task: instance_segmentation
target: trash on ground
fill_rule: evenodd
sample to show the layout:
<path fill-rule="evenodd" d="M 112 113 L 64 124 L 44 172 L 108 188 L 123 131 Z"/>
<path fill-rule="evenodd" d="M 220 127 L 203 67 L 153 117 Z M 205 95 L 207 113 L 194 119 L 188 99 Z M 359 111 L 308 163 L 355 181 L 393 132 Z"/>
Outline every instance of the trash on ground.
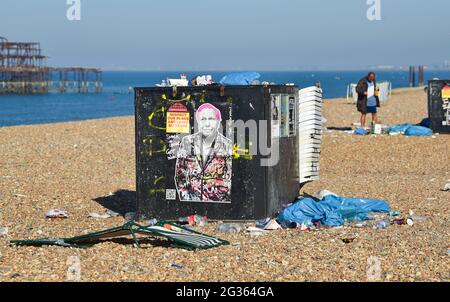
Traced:
<path fill-rule="evenodd" d="M 49 219 L 56 219 L 60 218 L 64 219 L 69 217 L 68 212 L 63 209 L 51 209 L 46 213 L 45 217 Z"/>
<path fill-rule="evenodd" d="M 110 212 L 108 212 L 104 214 L 92 213 L 91 213 L 87 216 L 91 218 L 102 219 L 106 219 L 111 218 L 119 215 L 117 214 L 119 213 Z"/>
<path fill-rule="evenodd" d="M 385 229 L 387 228 L 389 224 L 387 223 L 385 222 L 387 221 L 380 221 L 376 223 L 374 227 L 374 228 L 379 229 Z"/>
<path fill-rule="evenodd" d="M 124 216 L 124 218 L 128 221 L 132 221 L 136 219 L 136 213 L 134 212 L 127 212 Z"/>
<path fill-rule="evenodd" d="M 368 131 L 362 128 L 358 128 L 353 132 L 357 135 L 367 135 L 368 133 Z"/>
<path fill-rule="evenodd" d="M 0 236 L 3 236 L 8 234 L 9 230 L 9 228 L 7 227 L 0 227 Z"/>
<path fill-rule="evenodd" d="M 329 131 L 351 131 L 353 130 L 352 127 L 326 127 L 326 130 Z"/>
<path fill-rule="evenodd" d="M 257 235 L 255 236 L 267 234 L 268 232 L 269 231 L 256 227 L 254 227 L 250 226 L 252 227 L 248 227 L 245 229 L 245 233 L 252 235 Z"/>
<path fill-rule="evenodd" d="M 150 219 L 145 222 L 145 225 L 148 226 L 152 226 L 157 224 L 158 222 L 158 220 L 154 218 L 152 219 Z"/>
<path fill-rule="evenodd" d="M 100 242 L 104 239 L 109 239 L 117 237 L 129 236 L 131 235 L 136 246 L 140 247 L 138 235 L 144 236 L 143 238 L 150 236 L 154 236 L 165 237 L 171 242 L 173 247 L 192 249 L 206 249 L 229 244 L 229 242 L 221 239 L 187 229 L 187 228 L 165 221 L 161 221 L 157 224 L 153 226 L 144 226 L 132 221 L 130 221 L 121 226 L 79 236 L 67 238 L 46 238 L 35 240 L 14 240 L 9 243 L 17 245 L 33 246 L 54 245 L 68 247 L 83 248 L 91 246 L 96 243 Z"/>
<path fill-rule="evenodd" d="M 302 197 L 290 206 L 286 208 L 278 215 L 277 220 L 283 226 L 288 227 L 293 223 L 304 224 L 308 226 L 312 226 L 316 223 L 320 225 L 331 227 L 343 225 L 346 221 L 353 221 L 360 222 L 369 219 L 369 213 L 373 212 L 388 213 L 390 212 L 389 204 L 383 200 L 373 200 L 362 198 L 348 198 L 331 195 L 324 196 L 321 200 L 317 201 L 313 198 L 309 197 Z"/>
<path fill-rule="evenodd" d="M 399 225 L 403 225 L 407 224 L 407 222 L 405 218 L 396 218 L 391 222 L 394 224 Z"/>
<path fill-rule="evenodd" d="M 399 216 L 400 215 L 400 211 L 391 211 L 390 213 L 389 211 L 389 216 Z"/>
<path fill-rule="evenodd" d="M 14 194 L 15 197 L 28 197 L 26 195 L 20 194 Z"/>
<path fill-rule="evenodd" d="M 207 217 L 205 216 L 195 215 L 191 215 L 186 217 L 181 217 L 178 219 L 178 223 L 184 225 L 186 224 L 190 226 L 203 226 L 207 225 Z"/>
<path fill-rule="evenodd" d="M 343 238 L 342 241 L 347 244 L 350 243 L 352 243 L 356 238 L 357 237 L 354 237 L 350 238 Z"/>
<path fill-rule="evenodd" d="M 407 136 L 432 136 L 433 133 L 431 129 L 422 126 L 409 124 L 399 124 L 401 125 L 396 125 L 389 128 L 389 133 L 390 135 L 399 134 L 403 134 Z"/>
<path fill-rule="evenodd" d="M 414 125 L 409 127 L 405 130 L 405 135 L 408 136 L 432 136 L 433 134 L 432 130 L 428 128 L 420 126 Z"/>
<path fill-rule="evenodd" d="M 245 230 L 245 226 L 243 224 L 237 223 L 222 223 L 217 226 L 217 230 L 218 232 L 229 233 L 238 233 L 244 230 Z"/>
<path fill-rule="evenodd" d="M 444 188 L 440 190 L 445 191 L 447 192 L 450 191 L 450 183 L 447 183 L 444 187 Z"/>
<path fill-rule="evenodd" d="M 419 124 L 420 126 L 428 128 L 431 128 L 432 124 L 431 123 L 431 119 L 429 118 L 424 118 Z"/>
<path fill-rule="evenodd" d="M 363 222 L 364 223 L 358 223 L 354 224 L 354 227 L 358 228 L 362 228 L 367 227 L 367 223 Z"/>
<path fill-rule="evenodd" d="M 319 200 L 322 200 L 325 196 L 330 195 L 338 197 L 339 196 L 335 193 L 325 189 L 320 191 L 312 195 L 315 198 Z"/>
<path fill-rule="evenodd" d="M 173 263 L 169 266 L 174 267 L 178 269 L 183 269 L 184 267 L 183 266 L 178 264 Z"/>
<path fill-rule="evenodd" d="M 282 228 L 275 219 L 269 218 L 265 218 L 267 219 L 260 220 L 256 222 L 256 227 L 261 229 L 268 230 L 275 230 L 280 229 Z"/>
<path fill-rule="evenodd" d="M 412 226 L 413 225 L 418 222 L 421 222 L 426 221 L 427 218 L 426 217 L 415 214 L 413 211 L 410 211 L 410 214 L 406 221 L 408 225 Z"/>

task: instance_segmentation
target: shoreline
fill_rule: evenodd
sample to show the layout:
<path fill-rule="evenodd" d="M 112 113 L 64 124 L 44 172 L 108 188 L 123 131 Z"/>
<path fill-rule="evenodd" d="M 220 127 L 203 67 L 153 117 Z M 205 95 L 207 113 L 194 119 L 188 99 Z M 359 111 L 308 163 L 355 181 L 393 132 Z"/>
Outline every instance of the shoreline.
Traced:
<path fill-rule="evenodd" d="M 4 129 L 18 127 L 31 127 L 48 125 L 63 124 L 77 123 L 94 121 L 101 120 L 105 120 L 121 118 L 127 118 L 134 117 L 134 113 L 129 115 L 120 115 L 108 117 L 98 118 L 93 118 L 78 120 L 73 120 L 61 122 L 40 123 L 34 124 L 25 124 L 6 126 L 0 126 L 0 129 Z M 412 92 L 417 91 L 423 91 L 424 87 L 412 87 L 398 88 L 392 89 L 392 95 L 398 95 L 404 93 Z M 337 102 L 345 100 L 346 102 L 347 98 L 345 97 L 338 98 L 323 98 L 324 103 L 331 102 Z"/>

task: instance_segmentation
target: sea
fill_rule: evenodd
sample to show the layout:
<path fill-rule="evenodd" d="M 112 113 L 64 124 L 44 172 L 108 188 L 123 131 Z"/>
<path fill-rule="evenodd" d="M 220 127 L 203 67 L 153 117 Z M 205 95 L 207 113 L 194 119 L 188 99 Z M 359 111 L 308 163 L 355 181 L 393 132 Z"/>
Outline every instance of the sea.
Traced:
<path fill-rule="evenodd" d="M 206 71 L 185 72 L 187 71 L 173 72 L 155 71 L 149 72 L 127 71 L 103 71 L 103 93 L 99 94 L 59 93 L 55 92 L 43 95 L 22 95 L 0 94 L 0 127 L 19 125 L 27 125 L 74 121 L 121 116 L 134 115 L 134 96 L 133 87 L 146 87 L 153 86 L 168 78 L 179 78 L 182 73 L 187 74 L 188 79 L 198 75 L 210 74 L 216 82 L 229 72 L 223 71 L 210 72 Z M 271 82 L 278 84 L 294 83 L 300 87 L 314 86 L 319 81 L 323 90 L 324 98 L 337 98 L 346 97 L 347 87 L 350 83 L 355 83 L 367 73 L 362 71 L 291 71 L 287 72 L 275 71 L 258 72 L 262 75 L 259 80 Z M 390 81 L 393 88 L 408 87 L 408 71 L 377 71 L 377 81 Z M 425 70 L 425 82 L 432 78 L 450 79 L 450 70 L 444 71 L 435 71 Z"/>

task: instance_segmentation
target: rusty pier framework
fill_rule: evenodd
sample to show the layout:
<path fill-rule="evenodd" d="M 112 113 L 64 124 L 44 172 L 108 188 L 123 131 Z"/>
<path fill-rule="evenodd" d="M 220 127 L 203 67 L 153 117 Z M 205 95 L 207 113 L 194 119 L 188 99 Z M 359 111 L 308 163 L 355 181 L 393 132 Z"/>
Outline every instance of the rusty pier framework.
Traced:
<path fill-rule="evenodd" d="M 40 43 L 36 42 L 10 42 L 5 37 L 0 37 L 0 94 L 44 94 L 54 91 L 62 93 L 66 92 L 87 93 L 101 93 L 103 89 L 102 78 L 102 71 L 97 68 L 71 67 L 52 67 L 46 66 L 46 61 L 48 57 L 42 54 Z"/>

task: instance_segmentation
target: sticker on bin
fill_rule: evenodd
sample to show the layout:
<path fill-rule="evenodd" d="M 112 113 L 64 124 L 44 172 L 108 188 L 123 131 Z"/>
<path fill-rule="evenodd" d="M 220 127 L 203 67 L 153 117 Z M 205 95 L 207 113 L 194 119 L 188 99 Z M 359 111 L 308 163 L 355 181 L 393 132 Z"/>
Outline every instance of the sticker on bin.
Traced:
<path fill-rule="evenodd" d="M 180 103 L 176 103 L 169 108 L 167 113 L 166 124 L 166 133 L 190 133 L 190 117 L 189 113 L 184 105 Z"/>
<path fill-rule="evenodd" d="M 166 189 L 166 200 L 176 200 L 176 190 L 174 189 Z"/>
<path fill-rule="evenodd" d="M 450 99 L 450 86 L 448 85 L 447 85 L 443 87 L 442 92 L 442 99 Z"/>

